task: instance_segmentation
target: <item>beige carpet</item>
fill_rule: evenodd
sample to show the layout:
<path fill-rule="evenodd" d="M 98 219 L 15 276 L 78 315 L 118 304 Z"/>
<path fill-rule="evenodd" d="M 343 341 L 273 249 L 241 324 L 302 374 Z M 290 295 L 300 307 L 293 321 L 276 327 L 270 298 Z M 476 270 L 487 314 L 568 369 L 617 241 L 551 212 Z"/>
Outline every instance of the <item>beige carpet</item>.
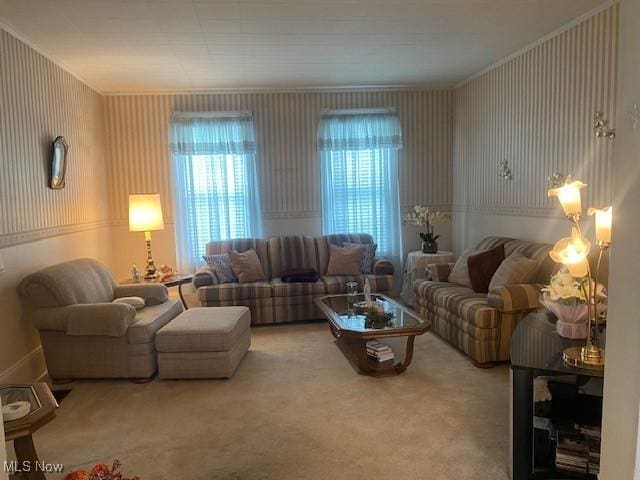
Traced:
<path fill-rule="evenodd" d="M 505 365 L 487 371 L 475 368 L 468 359 L 430 333 L 417 338 L 414 362 L 403 375 L 387 378 L 374 378 L 357 375 L 333 341 L 325 323 L 254 328 L 252 348 L 231 380 L 211 381 L 155 381 L 141 386 L 126 382 L 77 382 L 59 410 L 57 419 L 36 434 L 35 441 L 43 461 L 64 463 L 68 469 L 117 458 L 125 465 L 125 473 L 140 475 L 142 479 L 228 480 L 383 479 L 503 480 L 507 478 L 508 422 L 508 370 Z"/>

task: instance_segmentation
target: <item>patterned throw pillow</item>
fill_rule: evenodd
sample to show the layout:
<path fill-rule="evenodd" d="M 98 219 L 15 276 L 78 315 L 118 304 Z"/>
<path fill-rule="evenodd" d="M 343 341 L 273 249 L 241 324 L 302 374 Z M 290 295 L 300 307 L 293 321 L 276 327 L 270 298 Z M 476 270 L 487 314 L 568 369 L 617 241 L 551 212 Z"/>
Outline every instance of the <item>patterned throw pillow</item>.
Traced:
<path fill-rule="evenodd" d="M 346 242 L 343 242 L 343 247 L 351 248 L 352 247 L 362 247 L 363 251 L 361 260 L 360 269 L 361 273 L 368 274 L 372 274 L 374 266 L 375 258 L 375 253 L 377 248 L 377 244 L 362 244 Z"/>
<path fill-rule="evenodd" d="M 203 258 L 206 262 L 215 272 L 220 284 L 227 283 L 238 283 L 238 279 L 233 270 L 229 254 L 227 252 L 222 254 L 208 255 L 203 256 Z"/>

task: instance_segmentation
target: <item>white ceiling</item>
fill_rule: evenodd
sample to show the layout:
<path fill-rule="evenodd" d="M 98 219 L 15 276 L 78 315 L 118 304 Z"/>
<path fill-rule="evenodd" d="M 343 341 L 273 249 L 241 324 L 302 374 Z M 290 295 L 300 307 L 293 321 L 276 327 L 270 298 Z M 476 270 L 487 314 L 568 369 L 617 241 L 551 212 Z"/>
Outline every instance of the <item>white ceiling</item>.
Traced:
<path fill-rule="evenodd" d="M 105 93 L 228 88 L 272 88 L 404 85 L 449 86 L 462 80 L 602 4 L 602 0 L 265 0 L 0 0 L 0 22 Z"/>

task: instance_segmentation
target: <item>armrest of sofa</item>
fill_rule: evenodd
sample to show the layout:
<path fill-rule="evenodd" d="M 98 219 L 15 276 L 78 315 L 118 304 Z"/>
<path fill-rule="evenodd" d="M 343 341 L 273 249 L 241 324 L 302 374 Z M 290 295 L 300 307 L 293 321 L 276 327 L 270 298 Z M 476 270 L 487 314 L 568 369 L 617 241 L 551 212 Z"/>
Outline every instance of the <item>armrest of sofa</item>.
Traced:
<path fill-rule="evenodd" d="M 382 257 L 377 257 L 374 259 L 373 274 L 376 275 L 393 275 L 395 270 L 393 263 L 386 259 Z"/>
<path fill-rule="evenodd" d="M 193 284 L 196 289 L 204 286 L 215 285 L 219 283 L 218 279 L 212 267 L 205 266 L 198 269 L 195 273 L 193 279 Z"/>
<path fill-rule="evenodd" d="M 542 285 L 540 284 L 517 284 L 513 285 L 508 285 L 495 288 L 490 291 L 488 297 L 488 301 L 489 305 L 504 313 L 519 312 L 536 309 L 542 307 L 539 301 Z"/>
<path fill-rule="evenodd" d="M 448 282 L 448 278 L 455 264 L 454 262 L 452 263 L 441 263 L 429 264 L 427 267 L 427 278 L 432 281 L 439 282 Z"/>
<path fill-rule="evenodd" d="M 77 304 L 60 307 L 46 308 L 40 308 L 32 311 L 32 317 L 36 328 L 40 330 L 61 331 L 69 335 L 121 337 L 125 335 L 129 326 L 135 322 L 136 311 L 132 305 L 118 303 L 99 303 L 95 304 Z"/>
<path fill-rule="evenodd" d="M 168 301 L 168 290 L 165 285 L 158 283 L 133 283 L 131 284 L 118 284 L 114 289 L 114 298 L 131 297 L 142 297 L 145 301 L 146 305 L 158 305 Z"/>

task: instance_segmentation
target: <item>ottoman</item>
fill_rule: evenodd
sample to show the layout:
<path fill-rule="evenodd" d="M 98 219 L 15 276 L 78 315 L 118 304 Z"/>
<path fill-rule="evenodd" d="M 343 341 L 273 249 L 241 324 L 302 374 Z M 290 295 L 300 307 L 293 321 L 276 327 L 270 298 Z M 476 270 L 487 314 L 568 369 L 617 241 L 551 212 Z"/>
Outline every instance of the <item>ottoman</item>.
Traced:
<path fill-rule="evenodd" d="M 158 331 L 155 338 L 158 362 L 159 378 L 166 379 L 230 378 L 249 349 L 251 340 L 250 322 L 251 318 L 249 308 L 241 306 L 221 307 L 192 308 L 183 312 Z"/>

